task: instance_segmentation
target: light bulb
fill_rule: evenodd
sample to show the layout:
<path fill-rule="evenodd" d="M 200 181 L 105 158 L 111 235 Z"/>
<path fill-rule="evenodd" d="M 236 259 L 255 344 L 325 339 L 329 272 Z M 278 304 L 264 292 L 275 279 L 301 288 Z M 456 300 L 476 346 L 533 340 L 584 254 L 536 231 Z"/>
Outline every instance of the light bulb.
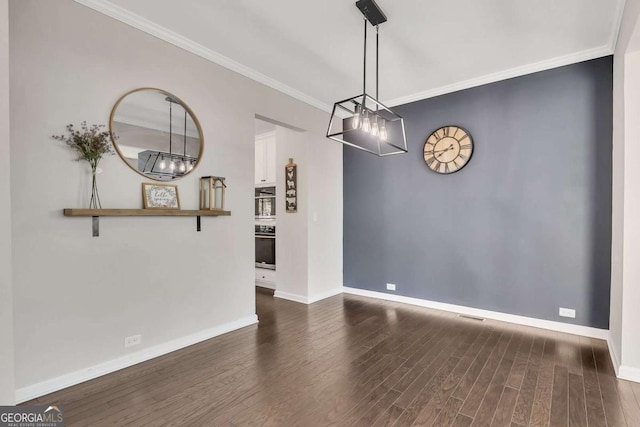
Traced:
<path fill-rule="evenodd" d="M 174 161 L 172 159 L 169 165 L 169 168 L 172 173 L 175 170 L 176 166 Z"/>
<path fill-rule="evenodd" d="M 377 137 L 379 133 L 378 117 L 374 115 L 374 119 L 371 130 L 371 135 L 375 137 Z"/>
<path fill-rule="evenodd" d="M 354 115 L 352 121 L 352 125 L 353 129 L 357 129 L 359 128 L 361 124 L 360 119 L 360 106 L 356 106 L 355 114 Z"/>
<path fill-rule="evenodd" d="M 363 121 L 362 130 L 367 133 L 369 133 L 371 130 L 371 123 L 368 115 L 365 111 Z"/>
<path fill-rule="evenodd" d="M 166 162 L 164 158 L 165 157 L 163 157 L 160 162 L 159 164 L 159 168 L 162 170 L 164 170 L 166 167 Z"/>
<path fill-rule="evenodd" d="M 180 161 L 179 170 L 180 172 L 184 173 L 186 170 L 186 168 L 185 161 L 181 162 Z"/>
<path fill-rule="evenodd" d="M 190 162 L 188 167 L 188 171 L 190 171 L 194 168 L 194 164 L 191 162 Z"/>
<path fill-rule="evenodd" d="M 381 121 L 380 130 L 380 138 L 381 140 L 386 141 L 388 137 L 388 135 L 386 126 L 386 122 L 383 118 Z"/>

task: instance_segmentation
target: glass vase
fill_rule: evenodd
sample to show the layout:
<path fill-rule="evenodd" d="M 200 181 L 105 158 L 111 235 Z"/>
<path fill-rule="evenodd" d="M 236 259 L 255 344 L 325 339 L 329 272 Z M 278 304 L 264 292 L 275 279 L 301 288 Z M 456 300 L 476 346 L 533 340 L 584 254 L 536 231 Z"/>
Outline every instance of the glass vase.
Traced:
<path fill-rule="evenodd" d="M 97 172 L 96 168 L 92 168 L 92 190 L 89 209 L 102 209 L 101 203 L 100 201 L 97 183 Z"/>

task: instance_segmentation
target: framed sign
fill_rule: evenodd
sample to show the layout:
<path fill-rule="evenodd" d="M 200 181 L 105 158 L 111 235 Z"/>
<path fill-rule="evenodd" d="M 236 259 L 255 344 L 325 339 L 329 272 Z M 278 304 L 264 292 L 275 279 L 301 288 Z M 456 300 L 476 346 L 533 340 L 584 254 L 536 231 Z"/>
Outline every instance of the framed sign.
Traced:
<path fill-rule="evenodd" d="M 285 189 L 286 195 L 285 199 L 286 203 L 286 212 L 291 213 L 297 212 L 297 166 L 293 163 L 293 159 L 289 157 L 289 163 L 285 167 Z"/>
<path fill-rule="evenodd" d="M 145 209 L 180 209 L 180 206 L 177 185 L 150 183 L 142 183 L 142 189 L 143 205 Z"/>

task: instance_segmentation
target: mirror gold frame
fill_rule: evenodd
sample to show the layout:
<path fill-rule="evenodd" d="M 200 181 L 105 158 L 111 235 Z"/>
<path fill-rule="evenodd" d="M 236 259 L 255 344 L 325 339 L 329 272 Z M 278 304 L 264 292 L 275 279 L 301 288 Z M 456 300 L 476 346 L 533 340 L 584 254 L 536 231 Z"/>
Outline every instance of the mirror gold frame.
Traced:
<path fill-rule="evenodd" d="M 161 182 L 172 182 L 187 176 L 195 170 L 201 161 L 204 149 L 204 140 L 202 128 L 198 119 L 189 106 L 181 99 L 173 94 L 162 89 L 151 87 L 142 87 L 127 92 L 119 98 L 112 108 L 109 120 L 109 128 L 111 135 L 112 143 L 118 155 L 127 166 L 140 175 L 146 178 Z M 200 144 L 198 155 L 196 162 L 191 170 L 176 178 L 171 180 L 163 179 L 145 173 L 132 166 L 125 158 L 123 154 L 120 150 L 116 141 L 117 137 L 114 133 L 114 128 L 113 124 L 115 115 L 118 107 L 125 98 L 130 95 L 142 91 L 156 91 L 174 99 L 187 111 L 194 123 L 198 131 Z"/>

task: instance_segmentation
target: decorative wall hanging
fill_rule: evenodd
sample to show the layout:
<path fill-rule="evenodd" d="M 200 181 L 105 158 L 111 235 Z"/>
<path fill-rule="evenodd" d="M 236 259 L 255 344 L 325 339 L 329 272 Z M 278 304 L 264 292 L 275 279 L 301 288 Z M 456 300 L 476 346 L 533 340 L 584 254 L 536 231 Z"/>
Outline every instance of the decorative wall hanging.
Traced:
<path fill-rule="evenodd" d="M 77 153 L 77 161 L 85 160 L 89 163 L 92 173 L 92 190 L 89 207 L 91 209 L 102 209 L 97 183 L 97 174 L 101 171 L 98 166 L 104 154 L 115 154 L 110 140 L 111 138 L 115 141 L 117 137 L 109 131 L 102 130 L 105 126 L 96 124 L 88 126 L 86 121 L 82 121 L 80 128 L 82 130 L 76 130 L 72 124 L 67 125 L 68 135 L 53 135 L 52 138 L 65 143 Z"/>
<path fill-rule="evenodd" d="M 226 186 L 224 177 L 208 176 L 200 178 L 200 210 L 224 211 L 224 206 L 225 192 Z"/>
<path fill-rule="evenodd" d="M 142 187 L 143 205 L 145 209 L 180 209 L 178 190 L 177 185 L 150 183 L 142 183 Z"/>
<path fill-rule="evenodd" d="M 363 78 L 363 94 L 352 97 L 335 103 L 332 112 L 327 132 L 327 137 L 346 145 L 380 156 L 385 156 L 408 152 L 403 118 L 379 101 L 379 85 L 378 78 L 379 60 L 379 25 L 387 21 L 386 17 L 374 0 L 359 0 L 355 4 L 364 16 L 364 55 Z M 368 22 L 376 28 L 376 87 L 375 98 L 366 93 L 366 76 L 367 30 Z"/>
<path fill-rule="evenodd" d="M 285 190 L 286 212 L 291 213 L 297 212 L 297 165 L 294 163 L 292 158 L 289 158 L 289 163 L 285 167 Z"/>
<path fill-rule="evenodd" d="M 469 132 L 460 126 L 451 125 L 440 128 L 431 133 L 427 139 L 424 146 L 424 159 L 428 167 L 435 172 L 442 174 L 450 174 L 459 171 L 467 164 L 471 157 L 473 152 L 473 141 Z"/>

